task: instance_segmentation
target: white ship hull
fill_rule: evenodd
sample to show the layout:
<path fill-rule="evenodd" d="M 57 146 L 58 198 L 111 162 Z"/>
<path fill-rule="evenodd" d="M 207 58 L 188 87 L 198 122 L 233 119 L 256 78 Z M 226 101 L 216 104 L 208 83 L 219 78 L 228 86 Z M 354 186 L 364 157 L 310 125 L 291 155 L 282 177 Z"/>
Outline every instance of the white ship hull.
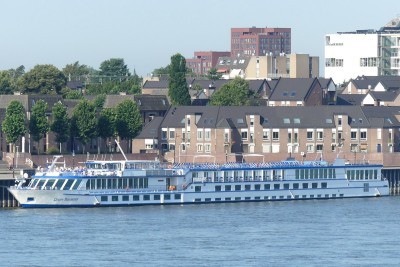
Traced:
<path fill-rule="evenodd" d="M 272 183 L 249 182 L 247 183 L 194 183 L 184 190 L 145 191 L 117 190 L 100 191 L 92 190 L 79 190 L 75 191 L 53 190 L 23 190 L 15 188 L 10 188 L 9 190 L 24 208 L 45 207 L 85 207 L 108 206 L 151 205 L 186 204 L 196 204 L 230 202 L 278 201 L 321 199 L 352 198 L 357 197 L 372 197 L 385 196 L 389 195 L 389 189 L 387 181 L 377 181 L 369 182 L 367 187 L 365 181 L 331 180 L 327 181 L 327 188 L 308 189 L 293 189 L 293 184 L 306 181 L 294 181 L 290 182 L 286 181 L 285 184 L 289 184 L 289 189 L 267 190 L 263 190 L 265 184 L 269 184 L 272 189 L 276 183 L 283 184 L 282 182 Z M 239 185 L 244 189 L 247 185 L 249 190 L 234 191 L 235 185 Z M 232 191 L 224 191 L 225 186 L 231 186 Z M 215 191 L 215 186 L 221 186 L 221 191 Z M 311 184 L 316 181 L 308 181 L 306 182 Z M 196 193 L 196 189 L 201 191 Z"/>

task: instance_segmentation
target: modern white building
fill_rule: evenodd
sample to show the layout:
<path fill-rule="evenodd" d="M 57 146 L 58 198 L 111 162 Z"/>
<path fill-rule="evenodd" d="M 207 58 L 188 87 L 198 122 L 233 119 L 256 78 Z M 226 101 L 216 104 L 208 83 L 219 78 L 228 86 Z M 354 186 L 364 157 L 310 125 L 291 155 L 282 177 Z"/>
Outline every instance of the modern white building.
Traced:
<path fill-rule="evenodd" d="M 359 76 L 384 76 L 389 75 L 400 76 L 400 17 L 392 20 L 379 30 L 359 30 L 352 32 L 341 32 L 334 34 L 329 34 L 325 36 L 325 78 L 332 78 L 336 84 L 341 84 Z"/>

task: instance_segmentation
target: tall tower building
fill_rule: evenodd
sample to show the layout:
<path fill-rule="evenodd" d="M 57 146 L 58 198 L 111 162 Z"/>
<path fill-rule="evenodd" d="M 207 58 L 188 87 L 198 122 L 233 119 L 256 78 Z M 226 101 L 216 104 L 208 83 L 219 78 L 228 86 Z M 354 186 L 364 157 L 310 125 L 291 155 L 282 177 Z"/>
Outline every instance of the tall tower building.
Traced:
<path fill-rule="evenodd" d="M 261 56 L 270 55 L 277 56 L 283 54 L 291 54 L 291 28 L 260 28 L 252 27 L 250 28 L 231 28 L 231 56 L 237 56 L 238 54 L 246 56 Z"/>

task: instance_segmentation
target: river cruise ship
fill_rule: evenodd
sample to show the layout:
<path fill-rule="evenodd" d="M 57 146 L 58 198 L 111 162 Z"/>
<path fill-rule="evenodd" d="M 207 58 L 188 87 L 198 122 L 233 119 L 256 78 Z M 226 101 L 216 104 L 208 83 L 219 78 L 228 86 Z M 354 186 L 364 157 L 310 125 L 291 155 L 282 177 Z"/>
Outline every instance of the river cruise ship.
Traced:
<path fill-rule="evenodd" d="M 152 161 L 134 160 L 88 160 L 83 167 L 71 169 L 57 166 L 57 160 L 62 156 L 56 156 L 51 165 L 46 169 L 39 170 L 29 181 L 26 176 L 17 179 L 16 184 L 8 189 L 24 208 L 48 207 L 81 207 L 151 205 L 215 203 L 263 201 L 278 201 L 364 197 L 389 196 L 389 187 L 388 182 L 381 174 L 382 165 L 368 164 L 350 164 L 341 159 L 337 159 L 331 163 L 324 161 L 308 161 L 302 162 L 293 160 L 271 163 L 226 163 L 222 164 L 208 163 L 185 163 L 170 165 L 156 160 Z"/>

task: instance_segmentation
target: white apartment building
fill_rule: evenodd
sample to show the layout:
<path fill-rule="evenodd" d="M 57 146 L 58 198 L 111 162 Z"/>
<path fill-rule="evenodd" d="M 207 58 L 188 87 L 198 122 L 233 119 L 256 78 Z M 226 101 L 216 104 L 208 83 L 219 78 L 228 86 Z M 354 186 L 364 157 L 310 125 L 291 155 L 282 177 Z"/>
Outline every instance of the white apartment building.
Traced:
<path fill-rule="evenodd" d="M 392 20 L 379 30 L 359 30 L 352 32 L 341 32 L 334 34 L 329 34 L 325 36 L 325 78 L 332 78 L 336 84 L 341 84 L 362 75 L 369 76 L 384 76 L 389 75 L 400 76 L 400 17 Z"/>

